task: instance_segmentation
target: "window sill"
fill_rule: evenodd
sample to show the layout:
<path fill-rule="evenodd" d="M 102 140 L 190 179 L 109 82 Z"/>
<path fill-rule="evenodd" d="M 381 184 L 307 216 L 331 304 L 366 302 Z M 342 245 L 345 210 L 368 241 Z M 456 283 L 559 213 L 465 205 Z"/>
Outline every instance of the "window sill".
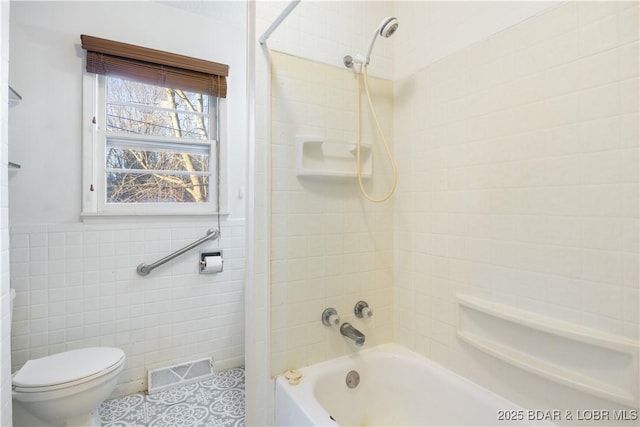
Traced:
<path fill-rule="evenodd" d="M 183 221 L 187 222 L 196 218 L 205 219 L 217 219 L 217 213 L 155 213 L 151 214 L 147 213 L 118 213 L 110 212 L 106 213 L 83 212 L 79 215 L 83 223 L 90 224 L 119 223 L 163 222 L 179 222 Z M 219 213 L 222 220 L 226 219 L 230 214 L 227 210 Z"/>

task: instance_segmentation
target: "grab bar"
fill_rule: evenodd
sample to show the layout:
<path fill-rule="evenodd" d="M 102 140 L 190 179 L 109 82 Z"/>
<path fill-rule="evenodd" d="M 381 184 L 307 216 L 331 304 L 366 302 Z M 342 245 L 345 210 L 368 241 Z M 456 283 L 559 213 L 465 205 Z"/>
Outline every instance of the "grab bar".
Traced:
<path fill-rule="evenodd" d="M 144 276 L 148 275 L 152 270 L 160 266 L 182 254 L 196 247 L 209 240 L 216 239 L 220 236 L 219 230 L 209 229 L 204 237 L 186 246 L 163 258 L 151 264 L 147 265 L 143 263 L 139 264 L 136 270 L 139 275 Z"/>

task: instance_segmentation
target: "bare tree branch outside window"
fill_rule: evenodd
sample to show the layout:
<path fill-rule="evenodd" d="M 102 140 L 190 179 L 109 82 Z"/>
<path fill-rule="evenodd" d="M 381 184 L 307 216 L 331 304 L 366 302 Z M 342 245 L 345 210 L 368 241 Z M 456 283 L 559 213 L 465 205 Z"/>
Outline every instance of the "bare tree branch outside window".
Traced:
<path fill-rule="evenodd" d="M 106 159 L 107 203 L 197 203 L 210 201 L 211 154 L 210 135 L 210 104 L 208 95 L 169 88 L 165 88 L 116 78 L 108 77 L 106 84 L 106 126 L 107 134 Z M 126 136 L 140 135 L 139 139 Z"/>

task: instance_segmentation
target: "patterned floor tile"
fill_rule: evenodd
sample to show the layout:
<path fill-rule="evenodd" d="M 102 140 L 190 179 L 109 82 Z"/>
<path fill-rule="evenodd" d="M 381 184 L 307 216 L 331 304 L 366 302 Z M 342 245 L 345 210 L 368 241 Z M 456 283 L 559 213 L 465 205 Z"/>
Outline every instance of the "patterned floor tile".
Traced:
<path fill-rule="evenodd" d="M 216 372 L 212 378 L 195 383 L 173 388 L 151 395 L 137 393 L 122 398 L 105 401 L 99 408 L 98 412 L 103 427 L 245 427 L 244 368 L 235 368 L 226 371 Z"/>

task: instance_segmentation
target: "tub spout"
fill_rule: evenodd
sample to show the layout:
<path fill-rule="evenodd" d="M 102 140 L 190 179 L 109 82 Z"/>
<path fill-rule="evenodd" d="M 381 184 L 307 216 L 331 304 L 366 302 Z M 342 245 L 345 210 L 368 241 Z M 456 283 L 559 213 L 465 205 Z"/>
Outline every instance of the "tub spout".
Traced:
<path fill-rule="evenodd" d="M 341 334 L 346 337 L 353 340 L 357 346 L 362 346 L 365 342 L 365 335 L 349 323 L 346 322 L 341 325 L 340 330 Z"/>

